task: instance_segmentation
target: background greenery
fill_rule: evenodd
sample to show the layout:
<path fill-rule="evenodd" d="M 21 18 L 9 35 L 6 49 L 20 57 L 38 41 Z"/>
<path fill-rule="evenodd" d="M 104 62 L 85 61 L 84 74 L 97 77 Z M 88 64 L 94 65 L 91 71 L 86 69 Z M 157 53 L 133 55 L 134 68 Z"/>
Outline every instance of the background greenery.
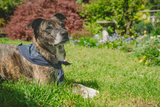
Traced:
<path fill-rule="evenodd" d="M 68 61 L 73 64 L 69 66 L 63 66 L 65 75 L 65 80 L 63 85 L 48 85 L 42 86 L 37 84 L 25 82 L 25 80 L 18 81 L 13 84 L 9 82 L 4 82 L 0 84 L 0 106 L 6 107 L 8 106 L 12 107 L 33 106 L 81 106 L 87 107 L 100 106 L 102 107 L 107 106 L 151 106 L 159 106 L 160 96 L 160 87 L 159 80 L 160 74 L 158 66 L 145 66 L 134 60 L 135 57 L 131 54 L 125 53 L 119 50 L 109 50 L 105 48 L 89 48 L 75 45 L 68 43 L 65 45 Z M 99 95 L 92 99 L 84 99 L 80 95 L 76 95 L 69 91 L 70 85 L 66 85 L 70 82 L 79 83 L 92 88 L 96 89 L 100 91 Z M 20 45 L 21 41 L 8 41 L 8 39 L 4 39 L 0 39 L 7 42 L 4 43 L 11 43 L 17 42 L 15 43 Z"/>
<path fill-rule="evenodd" d="M 65 74 L 65 80 L 63 85 L 54 85 L 56 84 L 41 86 L 36 84 L 24 82 L 26 80 L 21 80 L 13 84 L 9 82 L 4 82 L 0 84 L 0 106 L 4 107 L 11 106 L 15 107 L 16 106 L 64 106 L 109 106 L 113 107 L 118 106 L 155 106 L 160 107 L 160 88 L 159 79 L 160 75 L 159 71 L 160 59 L 160 22 L 156 22 L 152 23 L 146 19 L 143 19 L 143 13 L 137 11 L 142 10 L 158 10 L 160 3 L 158 0 L 76 0 L 80 7 L 77 11 L 85 21 L 83 30 L 78 30 L 72 33 L 70 43 L 65 45 L 68 61 L 74 64 L 67 66 L 63 66 Z M 25 1 L 17 0 L 0 0 L 0 12 L 5 13 L 0 15 L 0 27 L 3 27 L 8 21 L 16 6 L 20 5 Z M 72 91 L 67 90 L 72 87 L 66 83 L 71 83 L 69 82 L 79 83 L 92 88 L 99 90 L 100 94 L 92 99 L 84 99 L 79 95 L 72 94 Z M 102 26 L 96 23 L 96 21 L 111 21 L 116 20 L 117 24 L 108 27 L 109 35 L 106 42 L 102 42 Z M 12 41 L 6 38 L 0 38 L 0 43 L 5 43 L 18 45 L 22 42 L 26 44 L 32 43 L 18 40 Z M 147 17 L 155 15 L 158 18 L 160 18 L 160 12 L 152 12 L 154 13 L 145 12 Z M 96 34 L 99 36 L 94 36 Z"/>

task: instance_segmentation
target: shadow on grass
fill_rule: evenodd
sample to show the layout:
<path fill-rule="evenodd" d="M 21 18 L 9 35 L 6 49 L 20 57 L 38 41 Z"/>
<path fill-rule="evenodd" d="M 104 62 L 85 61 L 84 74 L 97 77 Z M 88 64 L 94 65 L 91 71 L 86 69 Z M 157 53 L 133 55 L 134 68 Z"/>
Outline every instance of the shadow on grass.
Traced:
<path fill-rule="evenodd" d="M 97 82 L 97 80 L 89 80 L 91 81 L 87 80 L 87 81 L 82 80 L 78 81 L 78 82 L 73 79 L 71 79 L 65 78 L 66 83 L 69 84 L 74 83 L 81 84 L 88 87 L 99 90 L 100 88 Z"/>
<path fill-rule="evenodd" d="M 16 86 L 13 85 L 15 84 L 9 83 L 6 81 L 2 82 L 0 84 L 0 107 L 28 107 L 29 105 L 36 106 L 36 105 L 35 103 L 30 101 L 29 103 L 25 98 L 25 96 L 24 92 L 23 92 L 20 90 L 16 89 Z"/>

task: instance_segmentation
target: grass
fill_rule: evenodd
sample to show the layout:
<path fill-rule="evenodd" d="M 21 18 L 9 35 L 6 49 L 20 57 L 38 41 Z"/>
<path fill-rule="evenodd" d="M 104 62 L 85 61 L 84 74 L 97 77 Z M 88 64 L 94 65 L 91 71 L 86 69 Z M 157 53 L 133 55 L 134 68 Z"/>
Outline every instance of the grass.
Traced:
<path fill-rule="evenodd" d="M 4 82 L 0 84 L 0 106 L 6 107 L 10 106 L 11 107 L 15 107 L 30 106 L 28 107 L 36 106 L 34 107 L 41 106 L 75 106 L 81 107 L 81 106 L 85 107 L 94 106 L 96 107 L 101 106 L 101 107 L 105 106 L 114 107 L 121 106 L 126 107 L 131 106 L 141 106 L 145 107 L 160 106 L 160 77 L 159 66 L 145 66 L 139 63 L 134 61 L 134 56 L 128 53 L 123 52 L 118 50 L 107 50 L 107 48 L 97 49 L 99 48 L 87 48 L 82 46 L 78 46 L 69 43 L 65 45 L 65 49 L 67 54 L 68 61 L 73 64 L 69 66 L 63 66 L 65 75 L 65 80 L 63 85 L 58 85 L 53 84 L 51 85 L 39 86 L 36 84 L 30 83 L 26 83 L 25 80 L 19 81 L 13 84 L 9 82 Z M 96 89 L 100 91 L 99 95 L 92 99 L 84 99 L 80 95 L 76 95 L 69 91 L 68 90 L 69 85 L 66 85 L 67 82 L 79 83 L 92 88 Z M 7 39 L 0 38 L 0 43 L 9 43 L 18 45 L 22 41 L 11 41 Z M 29 44 L 26 41 L 25 44 Z"/>

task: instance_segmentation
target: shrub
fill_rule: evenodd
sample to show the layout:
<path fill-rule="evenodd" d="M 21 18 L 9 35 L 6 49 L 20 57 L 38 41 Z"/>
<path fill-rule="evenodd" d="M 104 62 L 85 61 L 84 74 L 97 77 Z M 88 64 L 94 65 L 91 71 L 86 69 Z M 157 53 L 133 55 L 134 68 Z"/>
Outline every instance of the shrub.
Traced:
<path fill-rule="evenodd" d="M 81 30 L 74 31 L 71 35 L 73 39 L 78 39 L 82 37 L 93 37 L 93 33 L 87 29 L 85 28 Z"/>
<path fill-rule="evenodd" d="M 105 2 L 107 1 L 105 0 L 100 0 L 94 1 L 96 0 L 91 0 L 89 4 L 83 4 L 80 9 L 79 12 L 80 10 L 80 15 L 88 21 L 89 22 L 85 23 L 85 27 L 86 27 L 91 30 L 91 31 L 93 34 L 97 34 L 101 29 L 102 31 L 102 26 L 101 26 L 95 22 L 99 20 L 100 21 L 106 20 L 108 21 L 113 20 L 109 17 L 112 15 L 111 8 L 111 6 Z"/>
<path fill-rule="evenodd" d="M 96 38 L 83 37 L 78 40 L 76 39 L 77 40 L 72 40 L 72 41 L 74 44 L 83 46 L 88 47 L 99 47 L 97 48 L 107 47 L 109 49 L 118 49 L 129 52 L 130 51 L 132 51 L 132 47 L 135 43 L 135 39 L 130 37 L 126 38 L 126 39 L 122 36 L 121 40 L 118 35 L 114 33 L 115 34 L 110 35 L 112 36 L 107 36 L 107 41 L 105 42 L 104 43 L 101 36 L 97 37 L 99 38 L 95 37 Z M 100 32 L 99 35 L 101 34 Z"/>
<path fill-rule="evenodd" d="M 113 21 L 111 20 L 115 19 L 117 23 L 116 25 L 116 29 L 117 28 L 119 32 L 117 33 L 122 34 L 120 33 L 129 35 L 133 32 L 130 31 L 131 27 L 133 24 L 137 19 L 134 18 L 135 15 L 139 9 L 140 6 L 144 4 L 144 1 L 142 0 L 107 0 L 91 0 L 90 3 L 91 4 L 83 4 L 81 9 L 80 7 L 80 15 L 85 18 L 87 19 L 88 23 L 86 23 L 86 26 L 91 29 L 92 32 L 96 34 L 98 33 L 98 30 L 101 30 L 100 25 L 95 22 L 99 20 L 102 21 L 104 20 L 109 21 Z"/>
<path fill-rule="evenodd" d="M 21 4 L 23 1 L 24 0 L 0 0 L 0 11 L 1 15 L 0 13 L 0 19 L 4 19 L 5 20 L 5 24 L 8 19 L 9 21 L 9 16 L 13 14 L 13 12 L 14 8 Z M 0 27 L 1 26 L 3 25 L 0 25 Z M 0 22 L 1 23 L 1 20 Z"/>
<path fill-rule="evenodd" d="M 158 38 L 155 37 L 149 38 L 149 36 L 145 37 L 143 35 L 142 41 L 139 41 L 139 45 L 135 47 L 133 51 L 135 56 L 136 56 L 140 63 L 142 63 L 148 65 L 160 65 L 160 38 L 156 37 Z"/>
<path fill-rule="evenodd" d="M 61 13 L 65 14 L 67 18 L 66 25 L 66 29 L 70 35 L 73 31 L 82 29 L 82 25 L 84 21 L 78 14 L 77 9 L 79 8 L 78 4 L 75 3 L 75 0 L 40 0 L 38 1 L 34 0 L 30 0 L 30 2 L 28 2 L 17 7 L 15 11 L 13 16 L 11 16 L 11 20 L 8 23 L 3 30 L 5 32 L 9 34 L 9 38 L 12 39 L 31 40 L 32 40 L 33 32 L 31 29 L 27 30 L 25 29 L 27 24 L 28 24 L 32 21 L 37 18 L 42 18 L 47 19 L 45 18 L 50 18 L 56 13 Z"/>
<path fill-rule="evenodd" d="M 136 32 L 140 32 L 138 33 L 143 34 L 143 33 L 146 29 L 147 33 L 150 33 L 155 31 L 155 29 L 152 23 L 150 22 L 145 23 L 142 21 L 134 25 L 136 29 Z"/>

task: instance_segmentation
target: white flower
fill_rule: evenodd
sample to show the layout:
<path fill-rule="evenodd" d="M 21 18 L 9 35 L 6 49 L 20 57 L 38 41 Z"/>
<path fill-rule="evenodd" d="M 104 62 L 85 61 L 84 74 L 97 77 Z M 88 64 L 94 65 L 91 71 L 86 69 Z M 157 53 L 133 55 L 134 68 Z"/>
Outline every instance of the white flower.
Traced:
<path fill-rule="evenodd" d="M 154 36 L 149 37 L 152 39 L 156 37 Z"/>
<path fill-rule="evenodd" d="M 94 37 L 96 39 L 100 39 L 100 37 L 97 33 Z"/>

